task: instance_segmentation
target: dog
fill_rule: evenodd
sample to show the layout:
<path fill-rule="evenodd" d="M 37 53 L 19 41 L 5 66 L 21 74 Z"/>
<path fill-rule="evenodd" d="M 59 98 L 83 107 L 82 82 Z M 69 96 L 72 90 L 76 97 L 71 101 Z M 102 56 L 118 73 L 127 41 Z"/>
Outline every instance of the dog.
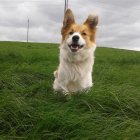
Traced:
<path fill-rule="evenodd" d="M 80 25 L 75 22 L 75 19 L 73 13 L 70 9 L 67 9 L 64 16 L 63 26 L 61 31 L 62 37 L 62 41 L 60 47 L 60 57 L 59 59 L 60 63 L 58 68 L 54 73 L 55 81 L 54 79 L 53 87 L 55 91 L 58 91 L 66 93 L 70 93 L 82 91 L 86 89 L 87 89 L 91 88 L 93 84 L 92 81 L 92 75 L 94 60 L 94 54 L 96 47 L 95 37 L 97 28 L 98 20 L 98 16 L 95 14 L 90 14 L 86 20 L 83 24 L 84 25 Z"/>

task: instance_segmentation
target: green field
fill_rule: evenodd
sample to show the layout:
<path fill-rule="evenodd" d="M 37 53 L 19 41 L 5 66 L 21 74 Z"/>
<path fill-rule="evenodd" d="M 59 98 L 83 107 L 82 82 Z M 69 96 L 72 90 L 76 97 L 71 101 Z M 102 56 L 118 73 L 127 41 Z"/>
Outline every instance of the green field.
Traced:
<path fill-rule="evenodd" d="M 107 48 L 97 48 L 95 55 L 96 55 L 93 76 L 94 86 L 87 94 L 83 93 L 70 96 L 63 96 L 55 94 L 52 88 L 52 84 L 54 79 L 53 72 L 56 68 L 58 64 L 58 54 L 59 56 L 58 44 L 21 43 L 15 42 L 0 42 L 0 140 L 43 140 L 140 140 L 140 52 L 122 50 Z"/>

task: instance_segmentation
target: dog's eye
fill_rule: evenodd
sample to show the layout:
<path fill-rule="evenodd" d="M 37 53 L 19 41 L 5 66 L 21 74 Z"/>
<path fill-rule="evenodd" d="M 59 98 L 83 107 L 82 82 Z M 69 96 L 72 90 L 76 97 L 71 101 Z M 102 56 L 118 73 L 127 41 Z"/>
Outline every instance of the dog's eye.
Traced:
<path fill-rule="evenodd" d="M 70 34 L 68 35 L 71 35 L 75 32 L 72 31 L 68 33 Z"/>
<path fill-rule="evenodd" d="M 84 36 L 88 35 L 84 32 L 81 34 Z"/>

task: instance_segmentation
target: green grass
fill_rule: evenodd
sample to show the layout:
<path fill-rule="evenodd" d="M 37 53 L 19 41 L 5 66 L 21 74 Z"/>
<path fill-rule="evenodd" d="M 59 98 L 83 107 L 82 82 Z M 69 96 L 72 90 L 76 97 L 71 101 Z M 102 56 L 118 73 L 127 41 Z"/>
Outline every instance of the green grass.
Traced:
<path fill-rule="evenodd" d="M 97 48 L 93 75 L 94 85 L 88 94 L 79 94 L 71 96 L 71 98 L 59 95 L 55 95 L 52 88 L 52 84 L 54 79 L 53 72 L 56 68 L 58 64 L 58 58 L 59 52 L 57 44 L 48 44 L 30 43 L 27 45 L 26 43 L 10 42 L 0 42 L 0 140 L 14 140 L 18 139 L 37 140 L 108 140 L 140 140 L 140 52 L 106 48 Z"/>

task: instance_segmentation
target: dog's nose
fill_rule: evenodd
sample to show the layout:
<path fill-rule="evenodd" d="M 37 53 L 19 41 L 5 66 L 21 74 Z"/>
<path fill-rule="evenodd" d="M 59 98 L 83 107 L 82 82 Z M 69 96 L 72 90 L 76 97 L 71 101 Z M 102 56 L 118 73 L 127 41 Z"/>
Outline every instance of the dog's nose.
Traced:
<path fill-rule="evenodd" d="M 79 38 L 79 37 L 80 36 L 76 35 L 72 37 L 72 41 L 74 42 L 78 42 Z"/>

